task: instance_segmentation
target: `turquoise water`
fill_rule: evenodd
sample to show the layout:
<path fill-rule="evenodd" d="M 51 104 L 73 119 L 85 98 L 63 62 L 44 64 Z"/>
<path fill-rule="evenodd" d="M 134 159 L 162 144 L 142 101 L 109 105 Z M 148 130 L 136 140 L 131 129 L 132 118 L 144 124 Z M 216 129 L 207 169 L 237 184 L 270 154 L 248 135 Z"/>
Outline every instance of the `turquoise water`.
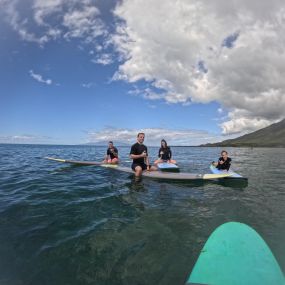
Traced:
<path fill-rule="evenodd" d="M 249 178 L 248 184 L 211 182 L 171 183 L 145 179 L 136 183 L 131 175 L 94 166 L 72 166 L 45 160 L 43 156 L 49 156 L 85 160 L 99 160 L 104 156 L 105 148 L 84 146 L 0 145 L 0 285 L 53 284 L 184 284 L 207 238 L 216 227 L 227 221 L 236 221 L 243 222 L 253 227 L 261 234 L 272 250 L 284 272 L 285 269 L 285 149 L 228 148 L 235 170 Z M 179 163 L 182 171 L 209 173 L 209 163 L 218 157 L 221 148 L 177 148 L 172 148 L 175 158 Z M 131 165 L 128 156 L 129 148 L 118 148 L 124 165 Z M 151 156 L 155 157 L 158 148 L 150 148 Z"/>

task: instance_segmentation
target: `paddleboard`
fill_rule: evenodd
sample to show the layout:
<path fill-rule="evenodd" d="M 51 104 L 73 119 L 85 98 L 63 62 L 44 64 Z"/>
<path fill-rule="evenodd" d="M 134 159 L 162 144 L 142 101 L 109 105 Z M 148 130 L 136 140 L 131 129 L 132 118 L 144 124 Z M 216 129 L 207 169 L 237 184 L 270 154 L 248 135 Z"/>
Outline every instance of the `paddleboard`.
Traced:
<path fill-rule="evenodd" d="M 162 163 L 158 163 L 157 166 L 159 170 L 164 171 L 175 172 L 179 172 L 179 168 L 176 164 L 164 162 Z"/>
<path fill-rule="evenodd" d="M 191 180 L 202 180 L 217 179 L 224 178 L 229 176 L 231 175 L 227 173 L 219 174 L 201 174 L 181 172 L 177 173 L 168 172 L 154 171 L 144 171 L 142 174 L 143 177 L 153 178 L 153 179 L 176 180 L 182 180 L 186 181 Z M 78 165 L 91 165 L 110 168 L 127 173 L 134 174 L 134 173 L 130 167 L 125 167 L 117 165 L 111 164 L 104 164 L 100 162 L 92 161 L 83 161 L 69 160 L 57 158 L 49 157 L 45 157 L 46 159 L 58 162 L 67 163 Z"/>
<path fill-rule="evenodd" d="M 215 174 L 219 174 L 226 173 L 230 174 L 229 178 L 236 178 L 247 179 L 247 178 L 242 176 L 239 174 L 235 172 L 230 169 L 228 170 L 230 171 L 224 170 L 220 170 L 216 168 L 212 163 L 210 166 L 210 168 L 211 172 Z"/>
<path fill-rule="evenodd" d="M 203 284 L 234 285 L 270 285 L 276 284 L 285 285 L 285 278 L 273 254 L 261 236 L 253 229 L 245 224 L 236 222 L 229 222 L 220 226 L 211 234 L 202 250 L 198 259 L 185 285 Z"/>
<path fill-rule="evenodd" d="M 111 167 L 109 168 L 117 167 L 117 165 L 115 164 L 105 164 L 101 162 L 91 161 L 83 161 L 69 160 L 57 158 L 51 157 L 45 157 L 45 159 L 46 159 L 58 162 L 73 164 L 78 165 L 95 165 L 105 167 Z"/>

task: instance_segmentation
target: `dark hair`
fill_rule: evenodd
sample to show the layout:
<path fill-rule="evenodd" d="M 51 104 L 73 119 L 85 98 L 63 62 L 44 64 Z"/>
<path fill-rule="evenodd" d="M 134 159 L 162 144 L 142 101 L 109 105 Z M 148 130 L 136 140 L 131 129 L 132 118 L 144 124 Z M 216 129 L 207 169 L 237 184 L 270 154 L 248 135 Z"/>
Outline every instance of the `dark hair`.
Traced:
<path fill-rule="evenodd" d="M 222 152 L 221 150 L 221 155 L 224 153 L 228 154 L 228 152 L 224 150 Z"/>
<path fill-rule="evenodd" d="M 161 142 L 161 148 L 162 146 L 162 142 L 166 143 L 165 144 L 165 148 L 168 148 L 167 143 L 165 139 L 162 139 Z"/>
<path fill-rule="evenodd" d="M 139 136 L 140 135 L 144 135 L 145 137 L 145 133 L 141 132 L 139 132 L 137 136 L 138 138 Z"/>
<path fill-rule="evenodd" d="M 113 141 L 109 141 L 109 144 L 113 144 Z"/>

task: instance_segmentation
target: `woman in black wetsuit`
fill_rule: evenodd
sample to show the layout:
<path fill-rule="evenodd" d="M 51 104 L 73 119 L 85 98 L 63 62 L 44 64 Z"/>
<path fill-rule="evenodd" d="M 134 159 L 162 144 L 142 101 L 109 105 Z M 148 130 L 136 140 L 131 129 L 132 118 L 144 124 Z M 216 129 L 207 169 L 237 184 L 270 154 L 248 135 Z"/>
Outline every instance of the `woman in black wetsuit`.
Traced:
<path fill-rule="evenodd" d="M 161 146 L 159 150 L 158 155 L 159 159 L 157 159 L 154 163 L 156 164 L 165 162 L 170 163 L 176 164 L 176 161 L 172 159 L 171 160 L 172 154 L 171 150 L 169 146 L 167 146 L 167 142 L 163 139 L 161 141 Z"/>

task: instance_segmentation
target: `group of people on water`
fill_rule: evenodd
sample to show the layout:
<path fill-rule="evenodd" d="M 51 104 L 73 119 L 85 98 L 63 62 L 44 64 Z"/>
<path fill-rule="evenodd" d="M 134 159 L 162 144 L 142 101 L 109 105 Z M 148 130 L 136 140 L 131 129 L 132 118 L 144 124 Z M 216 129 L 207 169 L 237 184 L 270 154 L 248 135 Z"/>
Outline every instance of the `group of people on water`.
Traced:
<path fill-rule="evenodd" d="M 162 139 L 160 148 L 158 152 L 158 159 L 154 161 L 154 165 L 151 165 L 149 159 L 147 147 L 143 144 L 145 137 L 144 133 L 140 132 L 137 136 L 137 142 L 131 146 L 130 157 L 133 161 L 131 168 L 135 172 L 135 176 L 141 176 L 142 172 L 146 170 L 149 171 L 157 171 L 157 165 L 164 162 L 176 164 L 176 161 L 172 157 L 172 152 L 165 139 Z M 117 164 L 119 162 L 118 149 L 114 145 L 112 141 L 109 141 L 108 147 L 103 163 L 113 164 Z M 220 170 L 229 170 L 231 163 L 231 159 L 228 155 L 227 151 L 223 150 L 220 157 L 217 162 L 212 162 L 213 165 Z"/>

